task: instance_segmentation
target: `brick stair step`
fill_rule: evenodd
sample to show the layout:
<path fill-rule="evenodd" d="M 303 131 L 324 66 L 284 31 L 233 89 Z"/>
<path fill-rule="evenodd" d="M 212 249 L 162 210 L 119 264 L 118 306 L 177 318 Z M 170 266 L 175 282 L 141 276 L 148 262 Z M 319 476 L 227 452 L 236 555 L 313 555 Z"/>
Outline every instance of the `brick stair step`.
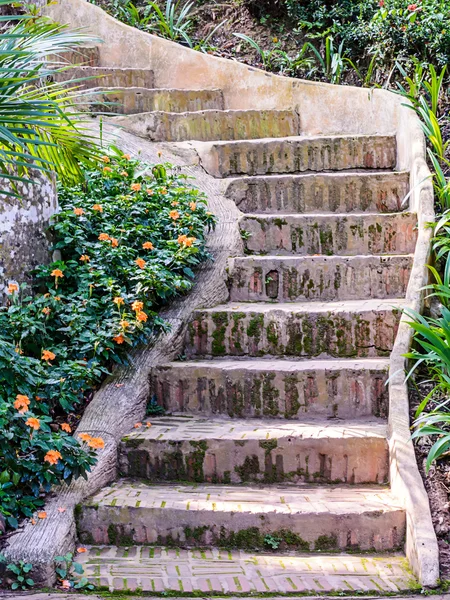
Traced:
<path fill-rule="evenodd" d="M 202 111 L 178 113 L 170 112 L 148 112 L 130 116 L 116 117 L 113 122 L 122 126 L 127 130 L 137 135 L 153 141 L 178 142 L 192 140 L 202 141 L 215 140 L 242 140 L 269 137 L 275 138 L 299 135 L 299 123 L 297 114 L 290 110 L 202 110 Z"/>
<path fill-rule="evenodd" d="M 404 508 L 387 488 L 379 486 L 313 486 L 304 484 L 260 486 L 155 484 L 120 480 L 111 486 L 105 488 L 77 508 L 77 529 L 82 543 L 128 545 L 149 543 L 201 547 L 214 546 L 263 548 L 265 535 L 290 539 L 289 548 L 304 551 L 350 550 L 369 551 L 385 551 L 400 548 L 404 541 L 406 520 Z"/>
<path fill-rule="evenodd" d="M 92 96 L 83 96 L 83 104 L 88 109 L 127 115 L 152 111 L 184 112 L 189 111 L 198 111 L 210 109 L 224 109 L 224 104 L 222 91 L 217 89 L 192 90 L 178 89 L 148 89 L 140 87 L 118 88 L 94 88 Z"/>
<path fill-rule="evenodd" d="M 127 548 L 112 546 L 88 546 L 86 552 L 77 556 L 77 561 L 83 564 L 84 574 L 93 585 L 115 591 L 166 593 L 173 595 L 191 593 L 195 596 L 210 597 L 211 593 L 234 597 L 238 594 L 288 595 L 305 593 L 317 595 L 342 592 L 355 596 L 358 592 L 389 593 L 409 591 L 418 584 L 411 574 L 404 556 L 397 554 L 376 554 L 360 556 L 352 554 L 321 554 L 317 556 L 306 554 L 286 555 L 278 551 L 262 553 L 214 548 L 210 549 L 192 550 L 147 546 L 131 546 Z"/>
<path fill-rule="evenodd" d="M 180 481 L 224 483 L 262 482 L 269 483 L 279 482 L 344 483 L 354 484 L 371 483 L 385 484 L 388 479 L 388 464 L 387 425 L 382 421 L 355 420 L 347 422 L 326 419 L 300 423 L 283 420 L 253 420 L 175 416 L 151 418 L 151 428 L 144 424 L 132 432 L 123 439 L 119 449 L 119 463 L 122 476 L 157 481 Z"/>
<path fill-rule="evenodd" d="M 202 165 L 209 174 L 216 177 L 227 177 L 238 175 L 261 175 L 291 173 L 300 173 L 306 171 L 316 171 L 362 169 L 394 169 L 396 164 L 396 143 L 395 136 L 377 135 L 344 135 L 334 136 L 287 137 L 276 139 L 246 139 L 231 141 L 216 141 L 212 143 L 198 144 L 197 149 Z"/>
<path fill-rule="evenodd" d="M 247 234 L 244 240 L 245 251 L 250 254 L 268 253 L 277 254 L 295 253 L 302 255 L 312 254 L 333 255 L 384 254 L 406 254 L 414 252 L 417 235 L 417 217 L 416 213 L 402 212 L 403 213 L 379 214 L 366 213 L 360 214 L 327 214 L 255 215 L 247 214 L 240 221 L 240 230 Z"/>
<path fill-rule="evenodd" d="M 361 170 L 350 172 L 307 173 L 294 175 L 267 175 L 233 178 L 227 179 L 226 196 L 234 200 L 239 209 L 245 213 L 280 213 L 353 212 L 397 212 L 406 207 L 402 203 L 409 190 L 409 173 L 403 172 Z"/>
<path fill-rule="evenodd" d="M 83 81 L 73 82 L 73 86 L 82 89 L 89 89 L 103 87 L 117 87 L 121 88 L 136 87 L 148 88 L 150 89 L 154 87 L 154 75 L 152 69 L 104 67 L 79 66 L 55 74 L 55 81 L 67 82 L 72 85 L 71 81 L 83 78 Z"/>
<path fill-rule="evenodd" d="M 235 360 L 223 359 L 173 362 L 152 368 L 151 377 L 151 391 L 160 405 L 170 412 L 179 412 L 204 416 L 221 415 L 238 418 L 266 418 L 283 417 L 288 419 L 327 418 L 336 417 L 346 419 L 375 416 L 386 417 L 388 410 L 388 392 L 386 381 L 388 376 L 389 362 L 388 358 L 311 360 L 261 359 L 246 359 L 241 357 Z"/>
<path fill-rule="evenodd" d="M 187 357 L 202 356 L 265 356 L 330 357 L 365 357 L 388 356 L 393 346 L 400 318 L 400 309 L 407 305 L 404 299 L 372 299 L 364 301 L 286 303 L 230 303 L 213 308 L 194 311 L 186 336 L 185 348 Z"/>
<path fill-rule="evenodd" d="M 414 255 L 371 256 L 249 256 L 230 259 L 229 267 L 230 295 L 231 301 L 271 301 L 288 302 L 310 300 L 334 301 L 373 298 L 392 298 L 405 296 Z"/>

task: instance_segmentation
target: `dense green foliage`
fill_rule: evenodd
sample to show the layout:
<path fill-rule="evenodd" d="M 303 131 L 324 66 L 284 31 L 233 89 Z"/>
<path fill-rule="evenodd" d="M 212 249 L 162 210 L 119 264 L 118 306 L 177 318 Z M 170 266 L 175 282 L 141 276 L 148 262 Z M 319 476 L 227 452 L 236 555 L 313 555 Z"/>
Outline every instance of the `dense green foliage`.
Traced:
<path fill-rule="evenodd" d="M 112 149 L 99 167 L 85 172 L 85 183 L 70 188 L 60 187 L 60 211 L 56 216 L 52 231 L 61 260 L 37 269 L 34 281 L 38 293 L 32 296 L 11 282 L 9 301 L 0 311 L 0 454 L 2 458 L 0 477 L 0 512 L 5 515 L 10 526 L 16 527 L 18 517 L 31 516 L 42 503 L 41 493 L 49 490 L 50 486 L 86 474 L 95 461 L 95 451 L 103 446 L 102 440 L 88 436 L 81 442 L 70 435 L 75 419 L 72 413 L 82 411 L 90 390 L 96 387 L 114 363 L 126 363 L 127 351 L 166 327 L 156 311 L 169 299 L 190 289 L 193 284 L 194 268 L 209 256 L 205 248 L 205 233 L 214 223 L 214 217 L 207 211 L 204 195 L 189 185 L 185 176 L 163 163 L 152 167 Z"/>

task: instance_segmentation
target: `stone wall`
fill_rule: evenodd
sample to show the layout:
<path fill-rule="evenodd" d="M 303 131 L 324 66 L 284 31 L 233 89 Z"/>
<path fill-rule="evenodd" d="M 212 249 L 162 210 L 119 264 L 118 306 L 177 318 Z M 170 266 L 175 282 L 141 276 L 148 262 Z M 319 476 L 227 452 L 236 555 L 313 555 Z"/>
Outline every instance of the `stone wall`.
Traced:
<path fill-rule="evenodd" d="M 35 183 L 18 183 L 16 190 L 20 197 L 0 195 L 0 300 L 4 299 L 6 290 L 9 283 L 14 282 L 20 283 L 30 281 L 30 271 L 38 265 L 50 261 L 50 241 L 46 232 L 51 217 L 57 209 L 57 195 L 54 181 L 43 174 L 35 172 L 32 176 Z M 0 189 L 6 189 L 8 184 L 4 180 L 0 180 Z"/>

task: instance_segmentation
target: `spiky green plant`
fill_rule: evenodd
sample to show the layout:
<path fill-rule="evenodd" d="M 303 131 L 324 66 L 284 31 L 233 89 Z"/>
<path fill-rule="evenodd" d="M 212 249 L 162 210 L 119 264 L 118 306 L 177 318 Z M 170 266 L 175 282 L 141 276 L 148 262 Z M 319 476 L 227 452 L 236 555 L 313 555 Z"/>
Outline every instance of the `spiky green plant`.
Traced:
<path fill-rule="evenodd" d="M 15 195 L 14 187 L 16 182 L 32 182 L 32 169 L 47 173 L 55 172 L 64 183 L 79 181 L 82 177 L 80 164 L 93 163 L 97 154 L 97 146 L 94 138 L 83 124 L 83 114 L 77 109 L 76 98 L 81 94 L 78 90 L 52 80 L 57 72 L 71 67 L 60 62 L 50 65 L 46 59 L 50 56 L 57 56 L 88 42 L 92 42 L 92 37 L 78 31 L 70 31 L 66 26 L 54 23 L 45 18 L 32 15 L 20 15 L 12 18 L 13 22 L 0 33 L 0 192 L 6 194 Z M 0 24 L 11 20 L 11 16 L 0 16 Z M 0 0 L 0 7 L 9 4 L 9 0 Z"/>

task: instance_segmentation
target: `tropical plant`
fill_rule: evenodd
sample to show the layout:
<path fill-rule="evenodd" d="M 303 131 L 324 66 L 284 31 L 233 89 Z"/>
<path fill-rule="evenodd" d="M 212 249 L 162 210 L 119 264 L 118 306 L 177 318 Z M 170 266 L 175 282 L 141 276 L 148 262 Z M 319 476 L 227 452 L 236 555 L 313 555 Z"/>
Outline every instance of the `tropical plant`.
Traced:
<path fill-rule="evenodd" d="M 166 0 L 166 5 L 163 11 L 156 2 L 149 2 L 148 7 L 151 11 L 147 13 L 151 19 L 149 29 L 158 32 L 161 36 L 174 41 L 182 39 L 191 47 L 193 44 L 188 32 L 192 25 L 190 14 L 195 2 L 189 2 L 183 5 L 180 0 Z"/>
<path fill-rule="evenodd" d="M 14 17 L 17 22 L 0 33 L 0 177 L 3 181 L 2 193 L 15 195 L 14 182 L 32 182 L 32 168 L 48 174 L 55 171 L 60 179 L 68 184 L 82 180 L 81 164 L 93 165 L 98 152 L 95 140 L 82 124 L 83 116 L 76 107 L 75 98 L 80 94 L 75 90 L 70 90 L 62 83 L 50 82 L 56 73 L 69 67 L 48 64 L 46 58 L 51 55 L 58 56 L 93 39 L 81 31 L 70 31 L 66 26 L 53 23 L 44 18 L 29 14 Z M 0 16 L 0 22 L 11 20 L 11 16 Z M 9 4 L 9 0 L 0 0 L 0 7 Z"/>
<path fill-rule="evenodd" d="M 11 573 L 7 577 L 7 582 L 12 590 L 19 590 L 26 591 L 35 586 L 34 580 L 29 575 L 33 568 L 33 565 L 22 560 L 16 563 L 9 563 L 3 555 L 0 555 L 0 563 L 4 563 L 6 573 Z"/>
<path fill-rule="evenodd" d="M 90 584 L 88 580 L 84 575 L 84 569 L 82 564 L 74 560 L 74 555 L 71 551 L 63 555 L 55 557 L 55 570 L 58 580 L 58 582 L 63 589 L 76 589 L 93 590 L 94 586 Z M 86 549 L 81 547 L 77 549 L 78 554 L 86 551 Z"/>

